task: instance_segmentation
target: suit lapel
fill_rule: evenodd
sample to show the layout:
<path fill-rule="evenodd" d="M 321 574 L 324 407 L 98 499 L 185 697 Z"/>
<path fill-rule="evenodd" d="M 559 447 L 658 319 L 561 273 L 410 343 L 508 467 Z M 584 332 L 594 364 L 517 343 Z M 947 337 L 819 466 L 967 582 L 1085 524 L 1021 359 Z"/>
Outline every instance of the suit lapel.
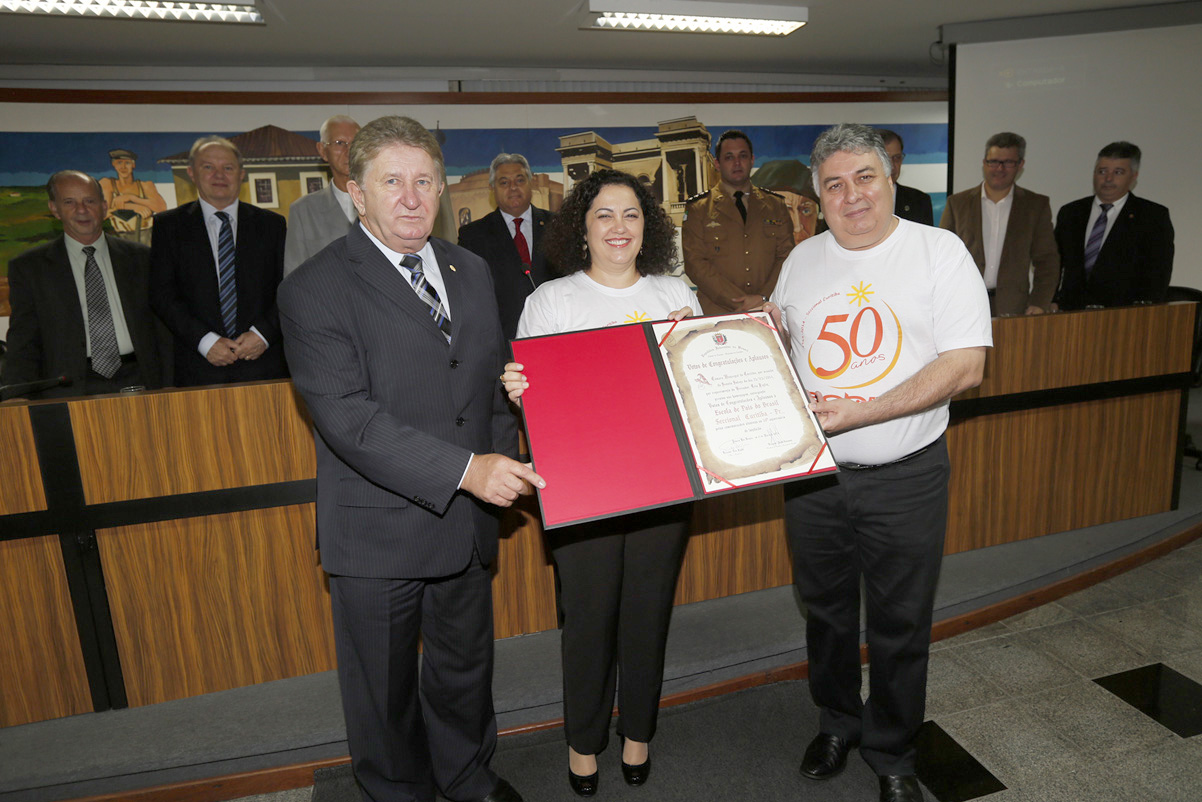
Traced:
<path fill-rule="evenodd" d="M 435 324 L 427 306 L 420 300 L 397 266 L 393 266 L 379 249 L 368 237 L 359 225 L 353 225 L 347 235 L 347 246 L 352 268 L 373 290 L 411 316 L 427 325 L 431 334 L 445 343 L 445 339 Z M 448 272 L 442 256 L 438 255 L 444 278 Z M 452 317 L 452 332 L 456 322 Z"/>
<path fill-rule="evenodd" d="M 85 327 L 82 306 L 63 237 L 60 237 L 47 253 L 48 265 L 47 274 L 50 279 L 58 308 L 65 311 L 64 326 L 67 330 L 63 332 L 73 341 L 83 342 L 85 338 Z"/>

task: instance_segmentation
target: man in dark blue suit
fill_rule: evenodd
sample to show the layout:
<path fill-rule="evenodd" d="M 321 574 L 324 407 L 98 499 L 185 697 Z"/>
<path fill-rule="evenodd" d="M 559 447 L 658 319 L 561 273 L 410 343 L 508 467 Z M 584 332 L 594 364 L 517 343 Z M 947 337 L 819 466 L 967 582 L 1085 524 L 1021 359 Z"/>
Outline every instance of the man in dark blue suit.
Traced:
<path fill-rule="evenodd" d="M 186 386 L 287 378 L 287 369 L 281 344 L 275 291 L 282 278 L 286 225 L 282 216 L 239 201 L 239 192 L 245 177 L 241 154 L 231 141 L 211 135 L 197 140 L 190 150 L 188 172 L 197 189 L 199 200 L 156 215 L 152 243 L 151 302 L 154 310 L 174 335 L 175 385 Z"/>
<path fill-rule="evenodd" d="M 543 252 L 543 236 L 553 215 L 549 212 L 532 206 L 533 178 L 527 159 L 519 154 L 500 153 L 495 157 L 490 167 L 489 184 L 494 193 L 498 208 L 482 218 L 461 227 L 458 234 L 459 244 L 485 259 L 491 268 L 495 294 L 505 336 L 510 339 L 515 337 L 518 322 L 527 296 L 540 284 L 552 277 Z"/>
<path fill-rule="evenodd" d="M 1060 308 L 1070 310 L 1093 306 L 1119 306 L 1142 302 L 1164 303 L 1171 276 L 1174 251 L 1174 231 L 1167 207 L 1136 196 L 1131 192 L 1138 178 L 1141 150 L 1132 143 L 1120 141 L 1107 145 L 1098 154 L 1093 177 L 1094 195 L 1067 204 L 1059 209 L 1055 230 L 1062 268 L 1061 284 L 1055 299 Z"/>
<path fill-rule="evenodd" d="M 541 478 L 508 455 L 517 455 L 516 426 L 498 379 L 507 356 L 486 262 L 462 248 L 430 237 L 443 187 L 442 154 L 433 135 L 411 118 L 384 117 L 364 126 L 351 144 L 349 189 L 360 222 L 289 275 L 280 290 L 280 316 L 291 375 L 311 414 L 317 432 L 317 528 L 323 568 L 329 574 L 338 669 L 352 765 L 365 800 L 433 802 L 436 789 L 451 801 L 520 802 L 521 796 L 488 768 L 497 740 L 491 692 L 493 637 L 489 567 L 497 555 L 498 506 L 507 506 Z M 422 641 L 420 683 L 417 648 Z"/>

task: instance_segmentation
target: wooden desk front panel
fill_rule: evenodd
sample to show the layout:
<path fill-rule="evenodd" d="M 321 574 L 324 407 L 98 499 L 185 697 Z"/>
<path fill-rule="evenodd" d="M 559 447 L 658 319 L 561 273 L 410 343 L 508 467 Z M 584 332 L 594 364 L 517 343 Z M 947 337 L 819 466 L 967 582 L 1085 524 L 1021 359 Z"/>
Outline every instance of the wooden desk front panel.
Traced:
<path fill-rule="evenodd" d="M 136 706 L 332 669 L 335 665 L 328 591 L 315 549 L 313 504 L 166 521 L 97 531 L 97 535 L 129 703 Z"/>
<path fill-rule="evenodd" d="M 165 391 L 139 395 L 95 398 L 70 402 L 70 410 L 87 504 L 92 504 L 234 488 L 314 478 L 316 469 L 313 437 L 290 382 L 280 381 L 204 389 Z"/>
<path fill-rule="evenodd" d="M 0 515 L 4 515 L 46 510 L 46 503 L 38 460 L 27 405 L 0 406 L 0 484 Z"/>
<path fill-rule="evenodd" d="M 47 536 L 0 542 L 0 645 L 0 728 L 93 711 L 92 701 L 57 536 Z"/>
<path fill-rule="evenodd" d="M 1167 391 L 988 415 L 953 422 L 948 434 L 952 466 L 947 553 L 954 553 L 1170 510 L 1177 456 L 1178 423 L 1182 390 Z"/>

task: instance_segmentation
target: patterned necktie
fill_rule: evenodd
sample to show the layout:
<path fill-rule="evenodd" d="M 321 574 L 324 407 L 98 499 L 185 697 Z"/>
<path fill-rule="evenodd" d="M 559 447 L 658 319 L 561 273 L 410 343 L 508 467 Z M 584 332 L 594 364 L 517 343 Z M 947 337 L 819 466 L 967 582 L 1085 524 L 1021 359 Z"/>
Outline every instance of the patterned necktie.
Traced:
<path fill-rule="evenodd" d="M 514 241 L 519 257 L 524 265 L 528 266 L 532 263 L 527 241 L 521 230 L 522 218 L 514 218 L 515 232 Z"/>
<path fill-rule="evenodd" d="M 103 276 L 95 257 L 96 247 L 88 246 L 82 249 L 86 257 L 84 279 L 88 318 L 88 327 L 91 343 L 91 364 L 93 370 L 106 378 L 112 378 L 120 367 L 121 361 L 114 323 Z"/>
<path fill-rule="evenodd" d="M 214 213 L 220 222 L 220 228 L 218 238 L 218 265 L 220 309 L 226 336 L 232 339 L 237 338 L 237 299 L 235 257 L 235 245 L 229 215 L 223 211 L 218 211 Z"/>
<path fill-rule="evenodd" d="M 1087 241 L 1084 254 L 1084 269 L 1087 277 L 1090 273 L 1096 262 L 1102 246 L 1108 219 L 1108 213 L 1114 205 L 1109 203 L 1102 203 L 1101 212 L 1096 221 Z"/>
<path fill-rule="evenodd" d="M 411 282 L 419 298 L 428 306 L 432 318 L 448 342 L 451 340 L 451 323 L 436 290 L 426 279 L 423 271 L 421 258 L 415 254 L 406 254 L 401 261 L 401 265 L 411 271 Z"/>
<path fill-rule="evenodd" d="M 746 223 L 747 217 L 747 209 L 742 200 L 744 195 L 743 191 L 736 191 L 734 194 L 735 203 L 744 223 Z"/>

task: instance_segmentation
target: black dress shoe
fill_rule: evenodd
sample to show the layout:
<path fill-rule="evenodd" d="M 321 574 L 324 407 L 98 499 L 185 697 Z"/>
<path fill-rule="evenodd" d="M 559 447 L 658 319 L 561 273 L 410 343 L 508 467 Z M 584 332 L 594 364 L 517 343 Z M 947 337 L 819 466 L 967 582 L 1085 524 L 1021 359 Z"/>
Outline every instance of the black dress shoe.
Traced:
<path fill-rule="evenodd" d="M 879 777 L 880 795 L 880 802 L 923 802 L 924 797 L 919 783 L 914 775 L 888 775 Z"/>
<path fill-rule="evenodd" d="M 621 765 L 622 774 L 627 785 L 632 786 L 641 786 L 647 781 L 651 767 L 651 760 L 649 756 L 643 763 L 636 765 L 632 765 L 628 764 L 623 761 Z"/>
<path fill-rule="evenodd" d="M 480 802 L 523 802 L 523 798 L 507 781 L 502 778 L 498 778 L 497 783 L 492 792 L 485 796 Z"/>
<path fill-rule="evenodd" d="M 811 741 L 806 750 L 800 768 L 801 773 L 808 778 L 816 780 L 826 780 L 838 775 L 845 767 L 848 754 L 855 744 L 834 735 L 820 733 Z"/>
<path fill-rule="evenodd" d="M 569 784 L 572 789 L 578 796 L 587 797 L 593 796 L 597 793 L 599 781 L 599 773 L 595 771 L 591 774 L 586 776 L 577 775 L 569 769 L 568 776 Z"/>

